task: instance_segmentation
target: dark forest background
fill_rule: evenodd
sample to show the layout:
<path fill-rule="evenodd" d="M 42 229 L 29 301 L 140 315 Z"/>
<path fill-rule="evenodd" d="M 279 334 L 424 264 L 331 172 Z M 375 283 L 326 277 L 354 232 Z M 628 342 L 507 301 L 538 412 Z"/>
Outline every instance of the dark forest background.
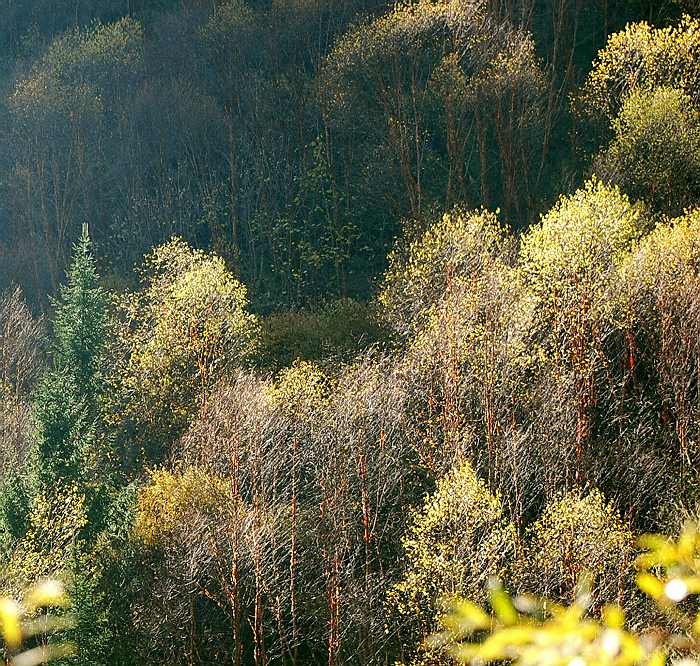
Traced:
<path fill-rule="evenodd" d="M 59 282 L 83 223 L 89 223 L 102 273 L 110 285 L 123 285 L 145 252 L 175 235 L 217 252 L 248 286 L 255 311 L 267 313 L 341 296 L 368 299 L 385 267 L 388 252 L 406 217 L 418 218 L 455 203 L 500 208 L 503 220 L 517 230 L 538 219 L 560 193 L 572 191 L 590 170 L 585 157 L 602 139 L 579 126 L 571 112 L 570 100 L 608 36 L 630 21 L 674 22 L 684 9 L 677 3 L 618 0 L 485 1 L 488 17 L 462 26 L 415 20 L 404 26 L 373 30 L 372 21 L 393 8 L 380 0 L 323 0 L 227 2 L 111 1 L 7 2 L 1 7 L 0 48 L 0 190 L 0 276 L 5 285 L 20 283 L 30 301 L 43 308 Z M 464 76 L 476 78 L 473 91 L 457 90 L 447 57 L 472 30 L 485 38 L 462 68 Z M 496 86 L 480 68 L 490 50 L 506 47 L 516 62 Z"/>

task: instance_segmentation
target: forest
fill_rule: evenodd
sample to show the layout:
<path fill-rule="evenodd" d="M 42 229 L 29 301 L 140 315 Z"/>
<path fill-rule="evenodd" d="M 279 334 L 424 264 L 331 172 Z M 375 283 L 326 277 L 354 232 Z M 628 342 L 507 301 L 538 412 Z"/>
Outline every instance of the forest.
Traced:
<path fill-rule="evenodd" d="M 700 6 L 697 0 L 56 0 L 0 0 L 0 638 L 0 663 L 10 665 L 169 666 L 440 666 L 502 662 L 528 666 L 620 666 L 700 663 L 700 555 Z"/>

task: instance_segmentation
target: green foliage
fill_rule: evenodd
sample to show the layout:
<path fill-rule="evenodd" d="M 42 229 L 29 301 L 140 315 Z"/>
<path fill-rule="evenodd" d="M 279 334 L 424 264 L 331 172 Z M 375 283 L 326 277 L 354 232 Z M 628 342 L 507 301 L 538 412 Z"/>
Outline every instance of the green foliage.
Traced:
<path fill-rule="evenodd" d="M 108 321 L 108 304 L 106 295 L 99 285 L 96 264 L 86 226 L 82 236 L 74 249 L 71 265 L 68 271 L 66 284 L 60 287 L 58 299 L 55 303 L 52 354 L 54 365 L 69 372 L 86 396 L 93 400 L 95 395 L 100 389 L 104 348 Z"/>
<path fill-rule="evenodd" d="M 595 490 L 585 495 L 578 489 L 569 492 L 549 503 L 544 509 L 539 519 L 527 529 L 523 553 L 514 566 L 514 577 L 520 590 L 563 602 L 572 602 L 575 598 L 578 584 L 584 574 L 590 576 L 593 596 L 597 603 L 617 601 L 623 593 L 631 573 L 634 539 L 629 527 L 623 523 L 613 506 L 605 501 L 601 493 Z"/>
<path fill-rule="evenodd" d="M 38 427 L 34 466 L 39 488 L 49 487 L 57 478 L 89 480 L 99 473 L 96 467 L 101 456 L 96 429 L 100 417 L 98 399 L 102 386 L 102 372 L 107 329 L 107 299 L 99 284 L 89 238 L 84 228 L 83 236 L 75 248 L 75 257 L 68 273 L 67 281 L 55 303 L 54 340 L 52 351 L 52 366 L 43 379 L 37 393 L 36 412 Z"/>
<path fill-rule="evenodd" d="M 642 199 L 658 210 L 672 214 L 682 213 L 684 209 L 700 201 L 700 113 L 686 94 L 674 89 L 660 87 L 652 90 L 635 90 L 624 101 L 620 112 L 613 122 L 614 137 L 610 145 L 597 160 L 596 171 L 604 178 L 617 184 L 634 199 Z"/>
<path fill-rule="evenodd" d="M 69 569 L 65 574 L 68 581 L 67 588 L 71 601 L 71 611 L 75 622 L 67 633 L 72 643 L 78 647 L 77 654 L 65 663 L 83 666 L 108 666 L 114 663 L 111 658 L 117 648 L 114 644 L 114 633 L 113 618 L 110 613 L 112 604 L 116 602 L 114 598 L 119 592 L 117 587 L 105 590 L 102 583 L 99 557 L 94 553 L 88 552 L 77 555 L 72 561 Z"/>
<path fill-rule="evenodd" d="M 664 28 L 657 28 L 645 22 L 629 24 L 624 31 L 612 35 L 605 48 L 601 50 L 583 87 L 577 104 L 580 111 L 606 125 L 615 119 L 628 95 L 635 90 L 649 90 L 656 87 L 670 87 L 683 91 L 697 108 L 700 104 L 700 25 L 697 19 L 686 16 L 677 25 Z"/>
<path fill-rule="evenodd" d="M 495 215 L 485 210 L 470 212 L 455 208 L 451 213 L 445 214 L 405 248 L 398 246 L 390 256 L 390 266 L 385 276 L 383 288 L 378 299 L 385 316 L 393 328 L 403 336 L 408 336 L 423 327 L 434 306 L 441 302 L 450 291 L 459 292 L 461 288 L 480 280 L 496 266 L 505 264 L 512 250 L 513 240 Z"/>
<path fill-rule="evenodd" d="M 256 361 L 265 367 L 281 368 L 290 365 L 298 359 L 317 362 L 330 361 L 348 361 L 361 350 L 385 341 L 387 334 L 378 318 L 374 307 L 351 299 L 342 299 L 326 303 L 318 308 L 272 314 L 262 319 L 260 350 L 256 356 Z"/>
<path fill-rule="evenodd" d="M 25 475 L 16 471 L 5 478 L 0 495 L 0 515 L 2 519 L 2 546 L 5 551 L 13 547 L 16 542 L 26 533 L 28 526 L 28 518 L 31 508 L 32 492 L 28 485 L 28 481 Z"/>
<path fill-rule="evenodd" d="M 111 382 L 115 390 L 108 403 L 112 419 L 124 427 L 131 421 L 134 431 L 128 455 L 157 461 L 196 412 L 209 389 L 230 369 L 249 361 L 258 347 L 259 329 L 257 318 L 247 312 L 247 289 L 229 272 L 222 258 L 189 247 L 180 239 L 173 239 L 147 256 L 142 274 L 142 290 L 123 298 L 120 304 L 122 320 L 114 350 L 117 361 Z"/>
<path fill-rule="evenodd" d="M 491 494 L 468 462 L 453 468 L 438 484 L 435 492 L 426 498 L 422 508 L 414 512 L 403 545 L 405 552 L 405 571 L 400 581 L 389 590 L 387 600 L 388 608 L 401 618 L 401 640 L 412 664 L 439 663 L 438 655 L 421 645 L 421 641 L 435 631 L 442 612 L 439 600 L 443 596 L 464 595 L 481 598 L 488 577 L 502 575 L 509 559 L 515 552 L 517 537 L 515 529 L 506 519 L 499 499 Z"/>

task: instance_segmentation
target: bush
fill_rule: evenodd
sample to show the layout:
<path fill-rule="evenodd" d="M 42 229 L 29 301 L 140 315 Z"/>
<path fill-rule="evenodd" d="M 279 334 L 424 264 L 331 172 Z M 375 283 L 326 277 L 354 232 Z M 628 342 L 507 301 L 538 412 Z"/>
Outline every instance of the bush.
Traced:
<path fill-rule="evenodd" d="M 298 360 L 318 362 L 328 361 L 333 363 L 349 361 L 364 350 L 377 343 L 381 344 L 386 339 L 386 332 L 378 320 L 373 306 L 348 299 L 341 299 L 327 303 L 319 308 L 285 312 L 270 315 L 262 320 L 260 349 L 255 360 L 263 367 L 277 369 L 288 366 Z"/>
<path fill-rule="evenodd" d="M 680 214 L 686 208 L 700 201 L 700 112 L 694 108 L 690 97 L 678 90 L 661 87 L 650 91 L 645 89 L 633 91 L 623 103 L 620 113 L 613 122 L 614 137 L 611 144 L 598 158 L 594 167 L 599 176 L 618 185 L 634 199 L 642 199 L 659 211 L 670 214 Z"/>
<path fill-rule="evenodd" d="M 426 498 L 422 508 L 414 511 L 403 544 L 405 552 L 405 569 L 400 581 L 389 590 L 386 606 L 398 625 L 391 630 L 397 630 L 410 664 L 441 663 L 438 655 L 422 643 L 425 639 L 437 630 L 440 616 L 444 610 L 439 601 L 443 597 L 465 595 L 475 599 L 485 599 L 488 577 L 503 575 L 508 560 L 515 552 L 517 540 L 515 528 L 505 519 L 499 498 L 491 494 L 467 462 L 453 469 L 438 482 L 435 492 Z"/>
<path fill-rule="evenodd" d="M 597 603 L 621 600 L 630 580 L 634 551 L 634 539 L 630 530 L 622 521 L 612 506 L 606 502 L 601 493 L 595 490 L 585 495 L 578 488 L 549 503 L 538 520 L 526 530 L 523 556 L 514 564 L 514 578 L 519 590 L 567 602 L 575 601 L 577 587 L 584 573 L 591 576 L 594 583 L 594 596 Z"/>

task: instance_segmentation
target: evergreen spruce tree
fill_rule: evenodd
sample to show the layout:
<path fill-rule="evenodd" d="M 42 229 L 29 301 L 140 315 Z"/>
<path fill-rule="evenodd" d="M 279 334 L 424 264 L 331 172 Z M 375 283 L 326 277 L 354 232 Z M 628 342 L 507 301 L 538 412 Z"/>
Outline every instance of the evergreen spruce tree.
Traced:
<path fill-rule="evenodd" d="M 36 411 L 38 426 L 35 462 L 35 480 L 40 488 L 48 487 L 59 479 L 70 480 L 82 485 L 93 483 L 98 472 L 97 428 L 99 417 L 99 397 L 107 323 L 107 296 L 99 286 L 95 260 L 91 250 L 91 242 L 85 225 L 81 239 L 75 246 L 73 259 L 67 274 L 67 283 L 61 287 L 58 298 L 54 301 L 55 315 L 53 328 L 52 365 L 41 383 L 36 400 Z"/>
<path fill-rule="evenodd" d="M 101 421 L 100 398 L 103 387 L 104 353 L 108 326 L 107 295 L 100 287 L 88 231 L 85 226 L 81 237 L 76 245 L 66 281 L 54 303 L 53 338 L 51 348 L 51 366 L 44 377 L 36 397 L 37 439 L 32 468 L 32 483 L 35 503 L 52 494 L 54 487 L 71 486 L 84 497 L 87 522 L 73 546 L 70 558 L 65 561 L 67 582 L 76 624 L 68 635 L 79 646 L 79 655 L 64 663 L 97 665 L 107 663 L 112 646 L 112 631 L 110 627 L 111 601 L 117 594 L 98 558 L 114 491 L 104 444 L 105 434 Z"/>

